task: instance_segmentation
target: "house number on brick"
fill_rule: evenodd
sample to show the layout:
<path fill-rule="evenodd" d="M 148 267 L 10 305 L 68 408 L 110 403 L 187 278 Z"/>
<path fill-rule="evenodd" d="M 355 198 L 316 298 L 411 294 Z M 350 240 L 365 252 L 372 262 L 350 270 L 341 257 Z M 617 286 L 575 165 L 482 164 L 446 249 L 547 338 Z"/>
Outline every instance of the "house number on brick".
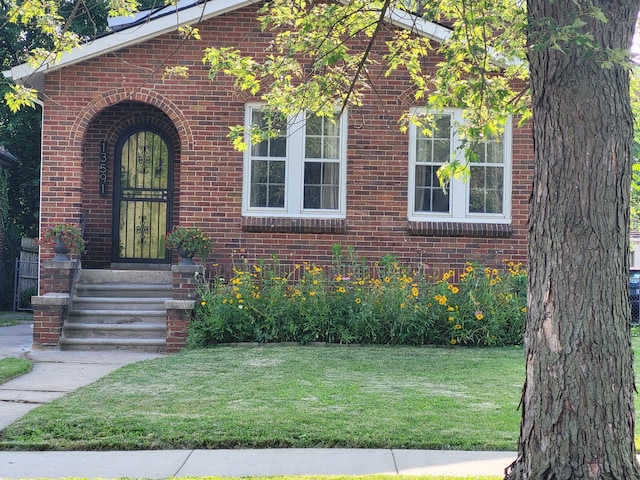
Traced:
<path fill-rule="evenodd" d="M 100 196 L 107 196 L 107 155 L 106 142 L 101 140 L 100 164 L 99 171 L 99 180 Z"/>

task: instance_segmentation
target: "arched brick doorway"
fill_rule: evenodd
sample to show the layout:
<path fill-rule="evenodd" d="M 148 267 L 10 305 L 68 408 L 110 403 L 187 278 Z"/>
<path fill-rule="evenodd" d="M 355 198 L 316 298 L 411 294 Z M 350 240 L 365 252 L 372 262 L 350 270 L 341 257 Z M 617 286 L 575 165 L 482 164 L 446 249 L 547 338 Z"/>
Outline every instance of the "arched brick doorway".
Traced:
<path fill-rule="evenodd" d="M 178 132 L 170 118 L 157 107 L 139 101 L 123 101 L 103 109 L 89 123 L 83 141 L 83 184 L 82 209 L 88 213 L 84 237 L 88 242 L 86 254 L 83 258 L 83 268 L 108 268 L 115 265 L 168 264 L 171 257 L 164 247 L 164 235 L 171 227 L 171 219 L 176 217 L 178 207 L 180 143 Z"/>

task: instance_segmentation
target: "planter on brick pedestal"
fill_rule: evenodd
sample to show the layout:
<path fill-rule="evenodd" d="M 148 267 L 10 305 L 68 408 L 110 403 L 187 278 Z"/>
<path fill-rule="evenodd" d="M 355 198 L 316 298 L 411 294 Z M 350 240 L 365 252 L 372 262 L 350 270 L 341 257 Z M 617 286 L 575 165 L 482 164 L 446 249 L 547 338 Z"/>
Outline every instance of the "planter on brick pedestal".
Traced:
<path fill-rule="evenodd" d="M 189 227 L 183 227 L 177 226 L 171 231 L 166 234 L 166 247 L 169 249 L 175 248 L 181 258 L 179 265 L 194 265 L 193 258 L 194 256 L 203 261 L 207 260 L 212 251 L 213 245 L 213 240 L 199 228 Z"/>
<path fill-rule="evenodd" d="M 82 236 L 81 230 L 77 225 L 62 223 L 62 224 L 50 225 L 44 232 L 37 242 L 38 244 L 51 246 L 56 254 L 52 261 L 61 262 L 66 262 L 70 261 L 69 252 L 78 256 L 84 252 L 85 246 L 85 242 Z"/>

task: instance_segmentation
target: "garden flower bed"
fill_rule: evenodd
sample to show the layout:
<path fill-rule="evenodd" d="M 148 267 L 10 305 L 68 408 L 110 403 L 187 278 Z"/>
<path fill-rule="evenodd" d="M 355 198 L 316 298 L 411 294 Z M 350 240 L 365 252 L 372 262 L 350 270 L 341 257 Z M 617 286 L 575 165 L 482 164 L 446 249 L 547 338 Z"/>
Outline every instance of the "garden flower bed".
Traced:
<path fill-rule="evenodd" d="M 505 261 L 501 270 L 468 263 L 464 272 L 457 273 L 452 270 L 436 275 L 423 265 L 417 268 L 400 265 L 393 256 L 385 256 L 371 267 L 356 258 L 351 249 L 345 260 L 340 247 L 334 247 L 334 263 L 326 267 L 304 263 L 287 268 L 277 261 L 235 265 L 231 279 L 200 280 L 198 290 L 200 300 L 195 309 L 188 342 L 194 346 L 239 342 L 274 342 L 417 345 L 517 345 L 523 342 L 526 306 L 526 272 L 519 263 Z"/>

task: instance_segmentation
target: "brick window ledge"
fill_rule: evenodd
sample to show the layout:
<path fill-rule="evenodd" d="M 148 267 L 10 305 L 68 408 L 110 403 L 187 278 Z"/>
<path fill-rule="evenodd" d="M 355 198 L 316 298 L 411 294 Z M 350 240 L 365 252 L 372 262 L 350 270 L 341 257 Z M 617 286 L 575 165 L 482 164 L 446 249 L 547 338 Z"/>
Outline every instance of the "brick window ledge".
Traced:
<path fill-rule="evenodd" d="M 340 234 L 346 232 L 346 219 L 340 219 L 299 218 L 273 217 L 242 217 L 241 229 L 245 232 L 286 233 Z"/>
<path fill-rule="evenodd" d="M 513 232 L 511 224 L 479 223 L 438 222 L 430 222 L 408 221 L 408 234 L 415 236 L 459 237 L 509 238 Z"/>

